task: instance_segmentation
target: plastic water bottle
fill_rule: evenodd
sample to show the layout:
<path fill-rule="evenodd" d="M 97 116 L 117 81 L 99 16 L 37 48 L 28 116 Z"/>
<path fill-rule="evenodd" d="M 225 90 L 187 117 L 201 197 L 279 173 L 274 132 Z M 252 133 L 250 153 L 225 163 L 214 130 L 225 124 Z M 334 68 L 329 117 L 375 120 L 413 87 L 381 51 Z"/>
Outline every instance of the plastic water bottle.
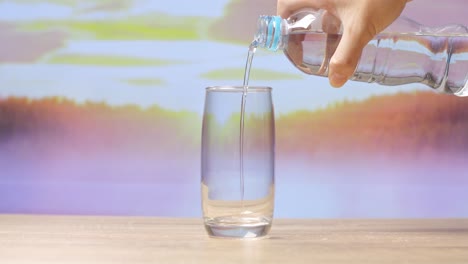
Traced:
<path fill-rule="evenodd" d="M 461 25 L 452 25 L 435 28 L 429 28 L 407 18 L 401 16 L 395 22 L 369 42 L 363 51 L 359 62 L 351 80 L 386 85 L 400 85 L 412 83 L 422 83 L 440 92 L 454 94 L 458 96 L 468 96 L 468 27 Z M 316 11 L 303 9 L 285 20 L 278 16 L 259 16 L 257 30 L 253 43 L 258 47 L 273 51 L 282 50 L 293 65 L 306 74 L 321 76 L 328 76 L 328 64 L 341 38 L 342 30 L 341 22 L 323 19 L 324 11 L 320 10 Z"/>

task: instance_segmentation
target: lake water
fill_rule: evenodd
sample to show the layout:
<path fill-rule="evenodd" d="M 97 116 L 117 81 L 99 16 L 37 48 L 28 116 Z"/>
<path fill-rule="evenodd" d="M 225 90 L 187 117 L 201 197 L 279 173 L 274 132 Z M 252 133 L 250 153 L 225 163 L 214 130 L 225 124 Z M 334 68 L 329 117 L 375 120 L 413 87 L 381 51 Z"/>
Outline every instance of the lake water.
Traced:
<path fill-rule="evenodd" d="M 83 214 L 106 215 L 132 215 L 182 217 L 201 217 L 201 209 L 199 183 L 186 184 L 176 183 L 123 183 L 101 182 L 45 181 L 39 182 L 22 182 L 8 183 L 0 182 L 0 212 L 5 213 Z M 466 186 L 440 185 L 422 185 L 410 186 L 402 184 L 389 185 L 385 184 L 321 184 L 313 185 L 306 181 L 285 184 L 281 179 L 276 186 L 275 217 L 294 217 L 301 218 L 305 217 L 324 218 L 357 217 L 369 218 L 380 217 L 413 217 L 417 218 L 436 217 L 468 217 Z"/>
<path fill-rule="evenodd" d="M 2 164 L 2 177 L 0 177 L 0 212 L 5 213 L 91 214 L 106 215 L 133 215 L 183 217 L 201 217 L 200 188 L 200 171 L 198 163 L 181 170 L 174 165 L 172 169 L 164 170 L 158 169 L 163 161 L 157 162 L 140 157 L 135 157 L 131 160 L 118 159 L 108 155 L 108 159 L 63 161 L 57 158 L 55 166 L 41 164 L 25 163 L 20 166 Z M 276 182 L 275 213 L 276 217 L 307 217 L 322 218 L 345 217 L 362 217 L 366 218 L 381 217 L 468 217 L 468 180 L 464 166 L 433 166 L 419 164 L 397 167 L 375 163 L 363 164 L 319 164 L 279 160 L 276 169 Z"/>

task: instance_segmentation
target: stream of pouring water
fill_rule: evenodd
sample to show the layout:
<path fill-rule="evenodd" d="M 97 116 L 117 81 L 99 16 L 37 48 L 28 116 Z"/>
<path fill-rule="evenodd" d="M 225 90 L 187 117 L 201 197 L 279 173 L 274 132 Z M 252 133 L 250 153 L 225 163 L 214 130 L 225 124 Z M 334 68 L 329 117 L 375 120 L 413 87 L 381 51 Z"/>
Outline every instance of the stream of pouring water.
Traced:
<path fill-rule="evenodd" d="M 240 122 L 239 145 L 239 152 L 240 156 L 239 157 L 240 182 L 241 204 L 241 208 L 243 208 L 244 198 L 244 188 L 245 190 L 244 181 L 244 119 L 246 102 L 247 100 L 248 86 L 252 61 L 257 47 L 257 42 L 253 41 L 249 47 L 245 68 L 243 86 L 243 90 L 241 104 Z"/>

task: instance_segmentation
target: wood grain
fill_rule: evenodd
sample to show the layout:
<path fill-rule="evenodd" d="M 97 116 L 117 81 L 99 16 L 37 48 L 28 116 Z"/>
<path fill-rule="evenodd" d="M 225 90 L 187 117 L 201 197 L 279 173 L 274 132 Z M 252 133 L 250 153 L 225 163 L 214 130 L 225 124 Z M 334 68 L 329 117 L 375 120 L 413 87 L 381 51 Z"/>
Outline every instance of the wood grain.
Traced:
<path fill-rule="evenodd" d="M 106 217 L 18 215 L 0 215 L 0 263 L 122 263 L 292 263 L 315 263 L 319 264 L 338 263 L 379 263 L 422 263 L 427 264 L 468 263 L 468 219 L 419 219 L 403 220 L 393 219 L 357 220 L 275 219 L 269 238 L 258 240 L 238 240 L 216 239 L 207 237 L 201 219 L 134 217 Z"/>

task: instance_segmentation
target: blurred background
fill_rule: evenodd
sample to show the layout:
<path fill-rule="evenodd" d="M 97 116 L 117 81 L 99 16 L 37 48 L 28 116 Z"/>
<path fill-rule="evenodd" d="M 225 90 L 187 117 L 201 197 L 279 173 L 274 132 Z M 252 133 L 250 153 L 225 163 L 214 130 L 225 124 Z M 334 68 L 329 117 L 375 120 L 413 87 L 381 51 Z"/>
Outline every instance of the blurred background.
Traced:
<path fill-rule="evenodd" d="M 241 85 L 248 46 L 254 34 L 257 17 L 262 14 L 276 14 L 276 1 L 222 0 L 174 1 L 126 0 L 46 0 L 0 0 L 0 213 L 78 214 L 201 217 L 200 192 L 200 139 L 205 87 L 215 85 Z M 468 217 L 468 99 L 438 94 L 421 84 L 390 87 L 349 81 L 342 89 L 332 89 L 325 78 L 304 75 L 294 68 L 282 53 L 258 50 L 252 66 L 251 85 L 272 86 L 276 116 L 276 217 L 352 218 L 379 217 Z M 403 14 L 429 27 L 456 23 L 468 25 L 466 0 L 413 0 Z"/>

